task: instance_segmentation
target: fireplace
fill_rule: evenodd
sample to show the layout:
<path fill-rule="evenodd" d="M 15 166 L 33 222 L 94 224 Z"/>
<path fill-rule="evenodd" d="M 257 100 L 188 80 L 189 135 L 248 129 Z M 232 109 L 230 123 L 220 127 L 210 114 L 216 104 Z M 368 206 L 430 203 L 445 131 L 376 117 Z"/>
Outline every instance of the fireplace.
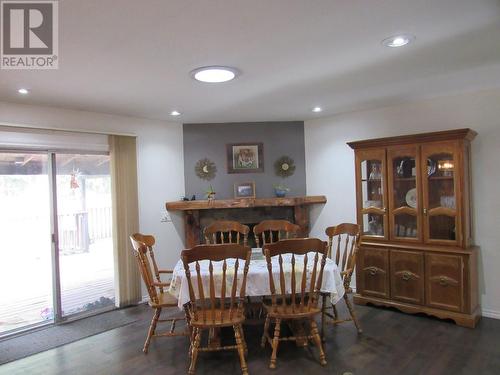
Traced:
<path fill-rule="evenodd" d="M 270 220 L 283 219 L 298 224 L 301 229 L 299 235 L 306 238 L 309 234 L 309 206 L 313 204 L 322 204 L 326 203 L 326 197 L 322 196 L 307 196 L 303 197 L 281 198 L 251 199 L 220 200 L 210 201 L 188 201 L 166 202 L 166 208 L 170 211 L 184 211 L 185 241 L 186 247 L 191 247 L 204 242 L 202 233 L 204 227 L 217 220 L 233 220 L 249 226 L 253 230 L 253 226 L 264 220 Z M 252 230 L 249 236 L 249 245 L 253 247 L 255 243 Z"/>

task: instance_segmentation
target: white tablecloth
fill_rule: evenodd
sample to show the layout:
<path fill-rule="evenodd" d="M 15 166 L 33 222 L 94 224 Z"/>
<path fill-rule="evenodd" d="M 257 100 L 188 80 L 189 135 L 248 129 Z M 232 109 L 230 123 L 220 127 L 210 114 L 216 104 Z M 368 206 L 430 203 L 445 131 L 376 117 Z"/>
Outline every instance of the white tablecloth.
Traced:
<path fill-rule="evenodd" d="M 267 264 L 259 249 L 254 249 L 250 263 L 247 279 L 246 296 L 267 296 L 271 294 L 269 284 Z M 341 276 L 336 264 L 333 260 L 327 258 L 324 270 L 321 292 L 330 293 L 332 302 L 335 303 L 342 298 L 345 292 Z M 189 301 L 189 289 L 182 260 L 179 260 L 175 266 L 169 292 L 178 299 L 178 306 L 182 309 L 183 305 Z M 205 297 L 209 297 L 209 261 L 199 261 Z M 222 262 L 213 262 L 213 268 L 215 284 L 216 296 L 220 297 L 222 278 Z M 226 276 L 226 297 L 230 296 L 234 270 L 235 259 L 226 260 L 227 267 Z M 287 254 L 283 256 L 283 264 L 285 273 L 287 294 L 291 292 L 291 255 Z M 304 256 L 295 256 L 296 293 L 299 293 L 302 279 L 303 261 Z M 280 271 L 278 257 L 273 257 L 273 276 L 277 295 L 281 293 L 279 278 Z M 198 296 L 198 285 L 196 279 L 195 263 L 190 265 L 194 293 Z M 314 253 L 308 253 L 308 269 L 311 270 L 314 262 Z M 244 261 L 240 260 L 238 273 L 239 285 L 243 273 Z M 311 272 L 309 271 L 307 277 L 307 290 L 309 290 Z M 317 269 L 319 271 L 321 258 L 319 258 Z M 240 289 L 238 284 L 237 296 Z"/>

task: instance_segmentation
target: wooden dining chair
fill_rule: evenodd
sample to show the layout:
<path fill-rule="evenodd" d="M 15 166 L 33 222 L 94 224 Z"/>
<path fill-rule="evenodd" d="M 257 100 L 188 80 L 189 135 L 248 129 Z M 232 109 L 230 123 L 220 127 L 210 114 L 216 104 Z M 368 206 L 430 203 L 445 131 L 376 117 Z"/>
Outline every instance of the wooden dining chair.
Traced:
<path fill-rule="evenodd" d="M 206 351 L 237 350 L 239 355 L 242 373 L 249 374 L 245 358 L 247 349 L 243 331 L 242 324 L 245 319 L 244 306 L 246 287 L 246 282 L 249 266 L 251 251 L 249 247 L 237 244 L 219 244 L 217 245 L 198 245 L 190 249 L 182 251 L 181 258 L 183 262 L 189 289 L 190 303 L 188 308 L 190 319 L 189 323 L 192 328 L 192 335 L 190 352 L 191 362 L 188 373 L 194 375 L 198 353 Z M 202 331 L 218 329 L 233 326 L 236 344 L 223 346 L 219 343 L 205 347 L 200 346 Z M 200 266 L 200 261 L 208 261 L 208 275 L 205 275 L 205 286 Z M 222 261 L 221 270 L 214 271 L 213 262 L 219 262 Z M 238 275 L 240 267 L 240 261 L 244 261 L 242 276 Z M 194 263 L 195 276 L 193 281 L 192 271 L 190 267 Z M 234 264 L 226 261 L 234 258 Z"/>
<path fill-rule="evenodd" d="M 333 311 L 333 315 L 327 312 L 327 305 L 326 301 L 328 296 L 325 294 L 322 295 L 323 308 L 322 325 L 322 336 L 324 332 L 325 315 L 333 319 L 329 322 L 335 325 L 349 321 L 353 321 L 359 334 L 362 333 L 362 329 L 353 307 L 349 299 L 349 294 L 352 294 L 351 280 L 356 264 L 356 253 L 359 247 L 360 235 L 359 224 L 343 223 L 336 226 L 327 227 L 325 232 L 328 237 L 328 257 L 334 260 L 337 265 L 342 277 L 345 291 L 343 298 L 350 314 L 350 318 L 340 319 L 335 303 L 330 305 Z"/>
<path fill-rule="evenodd" d="M 204 228 L 203 234 L 205 239 L 206 244 L 217 244 L 232 243 L 241 244 L 241 240 L 244 247 L 248 245 L 248 235 L 250 230 L 248 226 L 235 221 L 215 221 L 210 225 Z"/>
<path fill-rule="evenodd" d="M 322 283 L 324 268 L 327 256 L 327 243 L 317 239 L 309 238 L 307 239 L 287 239 L 271 244 L 265 245 L 264 250 L 268 269 L 271 297 L 271 304 L 264 305 L 267 312 L 261 344 L 264 348 L 267 341 L 272 346 L 272 353 L 269 367 L 273 370 L 276 366 L 277 352 L 280 341 L 298 341 L 306 343 L 311 339 L 319 349 L 319 359 L 321 365 L 326 365 L 326 359 L 314 315 L 321 314 L 321 309 L 318 305 L 319 293 Z M 309 334 L 300 336 L 296 335 L 284 338 L 280 337 L 281 323 L 287 320 L 302 320 L 309 323 Z M 277 293 L 273 274 L 273 259 L 276 255 L 279 268 L 279 290 Z M 275 321 L 274 336 L 270 336 L 268 331 L 271 321 Z M 291 254 L 290 264 L 284 264 L 283 254 Z M 296 265 L 298 255 L 304 256 Z M 288 266 L 292 268 L 286 270 Z"/>
<path fill-rule="evenodd" d="M 267 244 L 273 243 L 282 239 L 295 238 L 301 227 L 286 220 L 265 220 L 254 226 L 253 231 L 255 237 L 256 247 L 263 247 Z"/>
<path fill-rule="evenodd" d="M 177 299 L 165 290 L 171 284 L 168 282 L 164 282 L 160 279 L 162 274 L 172 274 L 173 270 L 160 270 L 157 265 L 154 254 L 153 247 L 155 243 L 155 238 L 151 235 L 145 235 L 136 233 L 130 236 L 130 237 L 139 269 L 150 298 L 149 304 L 154 310 L 154 314 L 149 328 L 147 337 L 142 351 L 147 354 L 152 337 L 164 336 L 168 337 L 179 336 L 189 336 L 188 331 L 180 332 L 175 332 L 176 322 L 186 318 L 179 318 L 159 319 L 163 308 L 177 308 L 178 303 Z M 171 326 L 169 332 L 156 333 L 156 327 L 158 322 L 170 322 Z"/>

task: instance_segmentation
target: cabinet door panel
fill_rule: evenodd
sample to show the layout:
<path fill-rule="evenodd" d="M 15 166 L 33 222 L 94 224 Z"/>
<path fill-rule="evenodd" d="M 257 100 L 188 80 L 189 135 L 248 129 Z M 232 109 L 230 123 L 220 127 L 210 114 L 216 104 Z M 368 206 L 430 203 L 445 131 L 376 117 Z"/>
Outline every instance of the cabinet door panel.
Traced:
<path fill-rule="evenodd" d="M 424 221 L 424 238 L 427 243 L 444 244 L 456 245 L 461 243 L 461 222 L 459 213 L 461 212 L 460 170 L 459 147 L 458 142 L 442 142 L 422 145 L 421 171 L 423 178 L 423 199 Z"/>
<path fill-rule="evenodd" d="M 389 298 L 390 293 L 389 282 L 389 255 L 388 250 L 367 248 L 361 248 L 360 250 L 359 265 L 358 272 L 360 272 L 361 286 L 361 294 L 374 296 L 376 297 Z"/>
<path fill-rule="evenodd" d="M 391 283 L 391 296 L 393 299 L 408 303 L 417 304 L 424 304 L 424 258 L 423 253 L 414 251 L 391 250 L 390 255 Z"/>
<path fill-rule="evenodd" d="M 464 277 L 464 261 L 462 255 L 454 255 L 430 253 L 425 255 L 426 283 L 426 304 L 431 307 L 461 312 L 464 307 L 464 297 L 463 293 Z"/>
<path fill-rule="evenodd" d="M 357 194 L 358 222 L 361 226 L 361 234 L 363 238 L 368 238 L 377 240 L 384 239 L 388 239 L 387 201 L 386 166 L 386 158 L 385 149 L 376 149 L 374 150 L 363 150 L 356 153 L 356 172 Z"/>
<path fill-rule="evenodd" d="M 388 174 L 389 212 L 390 239 L 394 240 L 403 241 L 417 242 L 422 240 L 421 223 L 421 199 L 420 165 L 419 148 L 415 145 L 407 145 L 403 146 L 396 146 L 388 148 L 387 155 Z"/>

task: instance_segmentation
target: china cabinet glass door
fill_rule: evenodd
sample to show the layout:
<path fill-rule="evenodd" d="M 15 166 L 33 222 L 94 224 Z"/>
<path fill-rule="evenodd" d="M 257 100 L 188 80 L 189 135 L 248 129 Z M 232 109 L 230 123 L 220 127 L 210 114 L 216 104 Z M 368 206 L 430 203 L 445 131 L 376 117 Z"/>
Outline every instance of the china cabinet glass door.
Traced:
<path fill-rule="evenodd" d="M 359 153 L 357 157 L 358 179 L 358 191 L 360 195 L 358 198 L 358 205 L 361 209 L 357 214 L 361 216 L 359 222 L 362 222 L 362 235 L 384 239 L 387 239 L 386 191 L 385 176 L 386 171 L 385 158 L 385 150 L 367 150 Z"/>
<path fill-rule="evenodd" d="M 458 193 L 458 184 L 459 178 L 458 173 L 457 146 L 453 141 L 448 143 L 432 144 L 422 146 L 422 167 L 424 202 L 423 208 L 424 218 L 424 233 L 426 242 L 447 243 L 457 243 L 459 239 L 456 237 L 460 232 L 460 221 L 457 213 L 459 208 Z"/>
<path fill-rule="evenodd" d="M 421 209 L 419 166 L 418 150 L 416 146 L 403 146 L 388 149 L 388 169 L 390 220 L 390 239 L 401 240 L 416 241 L 421 240 L 421 230 L 420 217 L 419 213 Z"/>

